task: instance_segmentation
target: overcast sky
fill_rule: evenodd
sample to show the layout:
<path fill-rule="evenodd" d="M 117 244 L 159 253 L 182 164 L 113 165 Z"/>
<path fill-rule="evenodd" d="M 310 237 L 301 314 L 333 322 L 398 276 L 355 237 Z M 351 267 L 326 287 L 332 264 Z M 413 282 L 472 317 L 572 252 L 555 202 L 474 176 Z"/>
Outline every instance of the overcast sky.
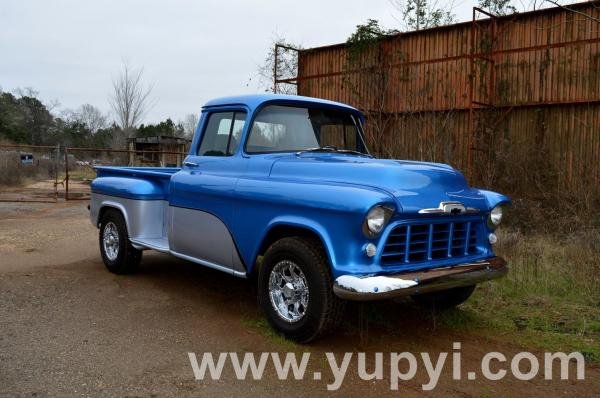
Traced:
<path fill-rule="evenodd" d="M 335 0 L 272 1 L 152 0 L 98 0 L 94 1 L 42 0 L 0 0 L 0 87 L 4 91 L 11 91 L 18 87 L 34 87 L 45 102 L 56 98 L 63 108 L 75 108 L 84 103 L 91 103 L 106 112 L 110 111 L 108 101 L 112 78 L 117 75 L 124 59 L 134 67 L 144 67 L 144 80 L 154 85 L 152 95 L 156 103 L 144 122 L 156 122 L 170 117 L 176 121 L 191 113 L 198 113 L 203 103 L 211 98 L 225 95 L 257 92 L 256 71 L 274 38 L 279 36 L 306 48 L 342 42 L 352 33 L 356 26 L 369 18 L 378 19 L 384 28 L 398 27 L 397 13 L 387 0 Z M 460 20 L 468 19 L 475 0 L 455 0 L 455 12 Z"/>

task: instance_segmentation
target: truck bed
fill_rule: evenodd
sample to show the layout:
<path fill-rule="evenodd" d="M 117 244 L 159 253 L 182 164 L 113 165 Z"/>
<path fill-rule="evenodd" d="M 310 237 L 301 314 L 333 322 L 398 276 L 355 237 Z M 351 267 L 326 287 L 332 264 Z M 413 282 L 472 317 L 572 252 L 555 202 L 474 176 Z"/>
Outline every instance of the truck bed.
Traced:
<path fill-rule="evenodd" d="M 102 166 L 96 166 L 95 169 L 97 173 L 97 177 L 116 176 L 145 177 L 169 178 L 175 173 L 181 170 L 181 168 L 155 167 L 124 167 Z"/>
<path fill-rule="evenodd" d="M 180 168 L 140 167 L 112 167 L 100 166 L 95 168 L 97 173 L 97 178 L 92 181 L 91 188 L 93 193 L 139 200 L 168 200 L 169 194 L 169 184 L 172 175 L 180 171 Z"/>
<path fill-rule="evenodd" d="M 92 199 L 91 211 L 92 222 L 96 223 L 98 215 L 94 210 L 100 207 L 100 203 L 109 203 L 111 207 L 115 207 L 119 209 L 126 219 L 129 230 L 131 243 L 140 249 L 152 249 L 164 252 L 169 252 L 169 247 L 167 227 L 167 220 L 169 216 L 169 186 L 172 175 L 179 171 L 179 168 L 139 167 L 103 167 L 96 167 L 97 177 L 91 183 Z"/>

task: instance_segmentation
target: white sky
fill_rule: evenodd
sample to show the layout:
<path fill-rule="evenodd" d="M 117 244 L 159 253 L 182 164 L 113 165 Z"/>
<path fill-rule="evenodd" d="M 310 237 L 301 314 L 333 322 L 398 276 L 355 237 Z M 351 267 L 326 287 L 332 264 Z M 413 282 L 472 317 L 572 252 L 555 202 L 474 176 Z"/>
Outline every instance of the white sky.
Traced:
<path fill-rule="evenodd" d="M 84 103 L 93 104 L 105 112 L 110 112 L 108 101 L 112 78 L 117 75 L 124 59 L 133 67 L 144 67 L 144 80 L 154 85 L 152 96 L 156 104 L 143 122 L 152 123 L 171 117 L 176 122 L 189 113 L 198 113 L 203 103 L 214 97 L 259 91 L 256 74 L 257 66 L 262 62 L 274 37 L 279 36 L 306 48 L 342 42 L 354 31 L 356 25 L 364 22 L 369 18 L 378 19 L 385 28 L 397 27 L 396 12 L 387 0 L 305 0 L 301 1 L 185 0 L 98 0 L 94 1 L 44 0 L 0 0 L 0 88 L 4 91 L 11 91 L 18 87 L 34 87 L 44 101 L 57 99 L 63 108 L 75 108 Z M 475 0 L 455 0 L 455 12 L 460 20 L 469 20 Z"/>

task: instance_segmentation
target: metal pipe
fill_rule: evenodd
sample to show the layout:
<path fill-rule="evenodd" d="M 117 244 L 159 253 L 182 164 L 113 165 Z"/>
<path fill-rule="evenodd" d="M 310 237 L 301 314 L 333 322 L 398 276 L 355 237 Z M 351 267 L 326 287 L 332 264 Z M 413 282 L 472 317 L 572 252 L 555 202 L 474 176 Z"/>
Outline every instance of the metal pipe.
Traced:
<path fill-rule="evenodd" d="M 169 154 L 180 154 L 187 155 L 187 152 L 151 150 L 129 150 L 100 148 L 82 147 L 68 147 L 69 151 L 74 152 L 105 152 L 128 153 L 146 153 Z"/>
<path fill-rule="evenodd" d="M 44 149 L 52 149 L 52 150 L 56 148 L 56 146 L 43 146 L 37 145 L 17 144 L 0 144 L 0 148 L 25 148 Z"/>
<path fill-rule="evenodd" d="M 274 94 L 277 94 L 277 85 L 278 81 L 277 77 L 278 59 L 278 51 L 279 45 L 275 44 L 274 51 L 274 55 L 273 76 L 273 90 Z"/>
<path fill-rule="evenodd" d="M 584 39 L 555 43 L 532 46 L 494 51 L 485 53 L 477 52 L 452 56 L 447 57 L 416 61 L 410 61 L 390 64 L 385 67 L 394 68 L 399 68 L 409 66 L 421 65 L 446 62 L 465 59 L 469 59 L 473 57 L 482 58 L 492 55 L 500 55 L 520 53 L 573 46 L 579 46 L 585 44 L 591 44 L 600 43 L 600 37 L 595 38 Z M 372 70 L 372 66 L 367 68 L 359 68 L 341 71 L 326 73 L 303 76 L 298 76 L 294 78 L 282 79 L 277 80 L 278 83 L 289 83 L 313 79 L 359 73 Z"/>
<path fill-rule="evenodd" d="M 60 146 L 58 143 L 56 146 L 54 170 L 55 178 L 54 187 L 54 191 L 55 201 L 59 200 L 58 199 L 58 182 L 59 164 L 60 158 L 59 160 L 60 152 Z"/>
<path fill-rule="evenodd" d="M 69 201 L 69 174 L 68 153 L 68 149 L 69 148 L 65 147 L 64 155 L 65 159 L 65 201 Z"/>

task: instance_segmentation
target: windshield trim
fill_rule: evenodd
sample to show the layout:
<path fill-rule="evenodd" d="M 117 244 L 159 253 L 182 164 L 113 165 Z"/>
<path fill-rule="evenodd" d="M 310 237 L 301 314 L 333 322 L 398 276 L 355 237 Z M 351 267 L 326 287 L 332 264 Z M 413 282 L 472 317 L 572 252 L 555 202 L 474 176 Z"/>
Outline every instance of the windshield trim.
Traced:
<path fill-rule="evenodd" d="M 373 157 L 373 156 L 370 152 L 365 140 L 364 132 L 362 128 L 362 123 L 359 122 L 361 121 L 357 121 L 354 115 L 350 113 L 350 116 L 355 126 L 359 133 L 359 136 L 361 140 L 361 142 L 368 156 Z"/>
<path fill-rule="evenodd" d="M 361 142 L 366 151 L 366 154 L 372 156 L 366 144 L 362 127 L 360 120 L 361 118 L 359 112 L 339 106 L 333 106 L 326 104 L 318 104 L 300 101 L 273 100 L 275 101 L 266 101 L 256 108 L 254 110 L 247 126 L 245 126 L 246 130 L 244 140 L 244 145 L 241 147 L 242 155 L 249 157 L 255 155 L 275 154 L 284 153 L 297 153 L 300 149 L 292 150 L 269 151 L 251 152 L 246 151 L 251 132 L 258 114 L 267 106 L 280 106 L 294 108 L 319 109 L 324 110 L 331 110 L 345 112 L 349 114 L 354 124 L 358 131 Z"/>

